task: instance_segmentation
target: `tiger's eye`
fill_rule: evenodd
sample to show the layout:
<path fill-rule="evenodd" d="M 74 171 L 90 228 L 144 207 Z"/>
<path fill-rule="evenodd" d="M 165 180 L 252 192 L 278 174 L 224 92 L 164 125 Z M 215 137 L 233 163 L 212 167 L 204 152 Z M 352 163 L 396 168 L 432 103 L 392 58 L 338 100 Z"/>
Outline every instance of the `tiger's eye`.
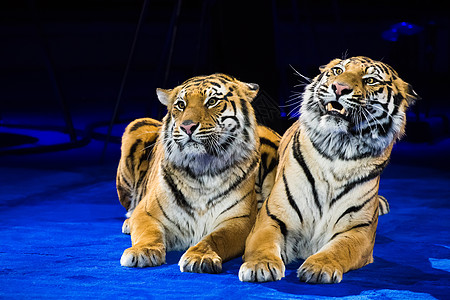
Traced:
<path fill-rule="evenodd" d="M 182 110 L 186 108 L 184 107 L 186 107 L 184 102 L 182 101 L 180 101 L 175 104 L 175 105 L 178 109 Z"/>
<path fill-rule="evenodd" d="M 215 105 L 218 101 L 216 98 L 211 98 L 207 101 L 207 105 L 210 107 Z"/>
<path fill-rule="evenodd" d="M 370 85 L 372 84 L 376 84 L 377 82 L 377 80 L 371 77 L 367 78 L 364 80 L 365 83 Z"/>
<path fill-rule="evenodd" d="M 343 69 L 339 67 L 335 67 L 332 69 L 334 74 L 337 75 L 339 75 L 343 73 Z"/>

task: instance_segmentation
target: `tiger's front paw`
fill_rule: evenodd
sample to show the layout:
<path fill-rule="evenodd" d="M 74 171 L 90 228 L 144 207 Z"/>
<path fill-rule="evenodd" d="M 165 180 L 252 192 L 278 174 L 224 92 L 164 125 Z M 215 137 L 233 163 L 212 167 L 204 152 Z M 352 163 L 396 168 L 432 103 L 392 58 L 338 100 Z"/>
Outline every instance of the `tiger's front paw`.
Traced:
<path fill-rule="evenodd" d="M 190 248 L 186 251 L 180 259 L 179 264 L 180 270 L 183 272 L 208 273 L 220 273 L 222 270 L 222 259 L 212 250 L 202 251 L 197 247 L 195 246 Z"/>
<path fill-rule="evenodd" d="M 273 260 L 248 261 L 241 265 L 239 272 L 239 278 L 241 281 L 254 282 L 260 282 L 275 281 L 279 280 L 285 276 L 285 264 L 278 258 Z"/>
<path fill-rule="evenodd" d="M 122 266 L 131 267 L 141 267 L 139 268 L 157 266 L 161 265 L 165 263 L 165 250 L 164 246 L 153 245 L 151 246 L 144 246 L 140 247 L 138 246 L 134 246 L 125 250 L 121 257 L 120 262 Z"/>
<path fill-rule="evenodd" d="M 342 280 L 343 274 L 343 270 L 340 264 L 336 261 L 330 258 L 323 254 L 319 253 L 309 257 L 300 267 L 297 272 L 298 278 L 302 281 L 309 283 L 338 283 Z"/>

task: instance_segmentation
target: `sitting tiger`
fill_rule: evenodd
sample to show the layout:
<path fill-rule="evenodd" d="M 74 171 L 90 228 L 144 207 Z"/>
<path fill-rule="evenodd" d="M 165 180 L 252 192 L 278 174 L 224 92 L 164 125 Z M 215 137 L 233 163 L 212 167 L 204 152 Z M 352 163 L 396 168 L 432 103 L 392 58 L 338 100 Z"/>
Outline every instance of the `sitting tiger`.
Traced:
<path fill-rule="evenodd" d="M 270 195 L 259 212 L 255 225 L 247 240 L 244 256 L 244 262 L 239 271 L 239 280 L 261 282 L 278 280 L 284 277 L 285 265 L 297 259 L 305 260 L 296 273 L 300 280 L 311 283 L 336 283 L 341 281 L 344 273 L 350 270 L 359 268 L 373 261 L 373 250 L 380 207 L 386 209 L 386 200 L 378 194 L 380 174 L 387 165 L 394 142 L 403 135 L 406 121 L 405 111 L 418 97 L 409 84 L 403 81 L 391 67 L 386 64 L 364 57 L 355 57 L 348 59 L 335 59 L 321 69 L 321 73 L 306 86 L 298 120 L 283 135 L 279 149 L 279 163 L 274 186 Z"/>
<path fill-rule="evenodd" d="M 250 103 L 256 96 L 259 88 L 257 84 L 244 83 L 224 74 L 193 77 L 171 90 L 157 89 L 157 95 L 161 103 L 167 106 L 168 112 L 161 122 L 147 118 L 137 120 L 128 125 L 122 138 L 122 152 L 117 175 L 117 188 L 120 202 L 128 211 L 128 217 L 123 226 L 123 232 L 131 234 L 132 247 L 125 250 L 120 261 L 122 266 L 135 267 L 157 266 L 165 263 L 166 250 L 187 250 L 178 262 L 182 272 L 221 273 L 222 263 L 243 253 L 246 238 L 252 227 L 257 213 L 258 199 L 267 196 L 274 182 L 277 162 L 276 152 L 281 137 L 268 128 L 257 125 L 253 109 Z M 260 165 L 261 156 L 260 150 L 264 155 Z"/>

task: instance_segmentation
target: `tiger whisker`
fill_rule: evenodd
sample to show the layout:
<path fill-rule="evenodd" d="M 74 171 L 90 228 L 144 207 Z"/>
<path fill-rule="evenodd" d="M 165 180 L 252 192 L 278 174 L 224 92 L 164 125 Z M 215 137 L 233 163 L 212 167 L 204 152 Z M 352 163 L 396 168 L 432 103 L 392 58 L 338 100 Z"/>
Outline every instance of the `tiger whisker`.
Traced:
<path fill-rule="evenodd" d="M 156 140 L 155 142 L 143 148 L 141 151 L 142 152 L 154 146 L 157 142 Z"/>
<path fill-rule="evenodd" d="M 376 123 L 378 123 L 384 132 L 385 134 L 386 132 L 383 126 L 376 117 L 367 110 L 368 109 L 363 108 L 373 120 L 375 120 Z"/>
<path fill-rule="evenodd" d="M 392 119 L 393 117 L 391 113 L 388 113 L 390 112 L 380 107 L 373 104 L 367 104 L 371 106 L 370 107 L 378 110 L 385 113 Z"/>
<path fill-rule="evenodd" d="M 288 115 L 290 119 L 296 117 L 295 112 L 299 112 L 299 110 L 301 106 L 301 104 L 297 104 L 299 105 L 296 105 L 293 109 L 289 111 Z"/>
<path fill-rule="evenodd" d="M 298 102 L 294 102 L 289 104 L 283 105 L 279 105 L 280 108 L 288 108 L 294 106 L 299 106 L 301 103 L 301 101 L 296 101 Z"/>
<path fill-rule="evenodd" d="M 312 81 L 312 79 L 308 77 L 305 76 L 299 72 L 291 65 L 289 65 L 292 69 L 295 72 L 293 73 L 305 80 L 309 83 L 313 82 Z"/>
<path fill-rule="evenodd" d="M 367 123 L 370 129 L 371 134 L 375 133 L 374 132 L 374 131 L 365 113 L 364 114 L 364 110 L 361 109 L 360 111 L 366 120 Z"/>

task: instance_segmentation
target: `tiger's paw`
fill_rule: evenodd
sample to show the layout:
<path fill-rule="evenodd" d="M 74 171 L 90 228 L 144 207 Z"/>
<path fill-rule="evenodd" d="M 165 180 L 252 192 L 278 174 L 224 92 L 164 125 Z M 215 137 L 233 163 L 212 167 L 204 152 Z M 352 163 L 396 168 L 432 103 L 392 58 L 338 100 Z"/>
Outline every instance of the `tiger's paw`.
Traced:
<path fill-rule="evenodd" d="M 275 260 L 270 260 L 252 261 L 246 262 L 241 265 L 239 272 L 239 277 L 240 281 L 251 282 L 260 282 L 275 281 L 279 280 L 285 276 L 285 266 L 281 259 L 277 259 Z"/>
<path fill-rule="evenodd" d="M 120 260 L 121 265 L 127 267 L 141 267 L 139 268 L 157 266 L 161 265 L 165 263 L 165 248 L 162 246 L 150 246 L 138 247 L 134 246 L 125 250 Z"/>
<path fill-rule="evenodd" d="M 130 223 L 129 225 L 130 220 L 128 218 L 124 220 L 122 227 L 122 233 L 129 235 L 130 235 Z"/>
<path fill-rule="evenodd" d="M 222 259 L 218 256 L 216 252 L 209 250 L 205 252 L 199 250 L 197 246 L 193 246 L 186 251 L 180 259 L 178 264 L 180 268 L 181 272 L 209 273 L 220 273 L 222 270 Z"/>
<path fill-rule="evenodd" d="M 311 256 L 301 265 L 297 272 L 297 275 L 300 280 L 309 283 L 338 283 L 342 280 L 343 276 L 343 270 L 341 266 L 335 261 L 329 258 L 325 255 L 319 253 Z"/>

